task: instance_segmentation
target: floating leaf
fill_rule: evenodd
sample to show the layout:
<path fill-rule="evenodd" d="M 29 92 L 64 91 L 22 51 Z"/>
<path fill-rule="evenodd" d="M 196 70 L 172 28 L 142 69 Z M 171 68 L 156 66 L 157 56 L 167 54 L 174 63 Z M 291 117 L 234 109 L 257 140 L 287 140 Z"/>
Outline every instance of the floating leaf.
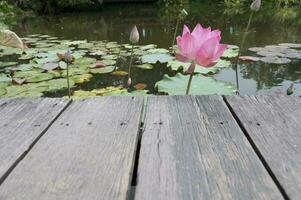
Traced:
<path fill-rule="evenodd" d="M 6 77 L 8 76 L 4 74 L 0 74 L 0 83 L 5 82 L 12 82 L 12 79 L 8 77 Z"/>
<path fill-rule="evenodd" d="M 114 60 L 102 60 L 101 62 L 106 65 L 115 65 L 116 63 L 116 61 Z"/>
<path fill-rule="evenodd" d="M 299 43 L 281 43 L 278 45 L 283 46 L 284 46 L 292 48 L 301 48 L 301 44 Z"/>
<path fill-rule="evenodd" d="M 239 49 L 235 48 L 230 48 L 226 49 L 226 50 L 222 56 L 224 58 L 233 58 L 238 56 L 239 54 Z"/>
<path fill-rule="evenodd" d="M 149 54 L 142 56 L 142 63 L 147 63 L 154 64 L 158 62 L 163 63 L 165 63 L 169 61 L 174 59 L 175 58 L 171 56 L 168 54 L 164 54 L 158 53 L 156 54 Z"/>
<path fill-rule="evenodd" d="M 159 54 L 165 54 L 170 52 L 166 49 L 160 48 L 156 48 L 158 49 L 152 49 L 146 50 L 150 53 L 155 54 L 161 53 Z"/>
<path fill-rule="evenodd" d="M 253 48 L 249 48 L 248 50 L 253 52 L 257 52 L 265 50 L 265 48 L 261 47 L 251 47 Z"/>
<path fill-rule="evenodd" d="M 59 67 L 59 65 L 60 64 L 56 63 L 50 62 L 52 63 L 47 63 L 42 66 L 41 68 L 47 71 L 53 70 Z"/>
<path fill-rule="evenodd" d="M 113 60 L 117 59 L 117 56 L 115 55 L 107 55 L 100 57 L 104 60 Z"/>
<path fill-rule="evenodd" d="M 275 57 L 279 56 L 283 57 L 285 55 L 279 52 L 274 52 L 263 50 L 265 51 L 261 51 L 257 52 L 257 56 L 258 55 L 265 57 Z"/>
<path fill-rule="evenodd" d="M 261 58 L 261 61 L 268 64 L 287 64 L 291 62 L 291 60 L 287 58 L 274 57 L 272 56 L 270 57 L 265 57 Z"/>
<path fill-rule="evenodd" d="M 33 83 L 40 82 L 48 80 L 51 80 L 54 76 L 53 74 L 49 73 L 38 73 L 40 74 L 36 74 L 30 77 L 27 77 L 26 80 L 27 83 Z"/>
<path fill-rule="evenodd" d="M 228 95 L 235 94 L 236 89 L 233 85 L 218 81 L 213 78 L 209 77 L 206 77 L 200 74 L 196 74 L 193 78 L 191 85 L 190 92 L 189 94 L 196 95 L 211 95 L 215 94 L 220 95 Z M 170 77 L 166 74 L 163 79 L 160 81 L 156 83 L 156 87 L 160 93 L 161 92 L 166 93 L 170 95 L 181 95 L 185 94 L 189 78 L 189 76 L 178 73 L 175 77 Z"/>
<path fill-rule="evenodd" d="M 143 46 L 142 45 L 141 50 L 145 51 L 151 49 L 153 49 L 157 47 L 157 45 L 153 44 L 148 44 L 150 45 Z"/>
<path fill-rule="evenodd" d="M 69 88 L 67 86 L 67 80 L 64 78 L 60 78 L 62 79 L 55 79 L 47 81 L 46 84 L 50 87 L 48 87 L 47 91 L 56 91 L 61 89 L 65 89 Z M 71 78 L 69 81 L 70 83 L 70 87 L 74 86 L 75 83 L 74 82 Z"/>
<path fill-rule="evenodd" d="M 0 88 L 0 96 L 2 96 L 6 94 L 6 89 L 4 88 Z"/>
<path fill-rule="evenodd" d="M 114 66 L 105 66 L 107 67 L 99 68 L 94 68 L 90 70 L 91 73 L 96 74 L 104 74 L 113 72 L 115 68 Z"/>
<path fill-rule="evenodd" d="M 78 75 L 71 77 L 76 84 L 82 83 L 89 82 L 93 76 L 94 75 L 88 74 L 80 74 L 82 75 Z"/>
<path fill-rule="evenodd" d="M 84 98 L 96 96 L 96 93 L 90 91 L 78 90 L 76 92 L 75 90 L 72 96 L 72 99 L 82 99 Z"/>
<path fill-rule="evenodd" d="M 128 72 L 120 70 L 117 70 L 113 72 L 112 71 L 111 75 L 120 76 L 127 76 L 128 74 Z"/>
<path fill-rule="evenodd" d="M 230 67 L 231 66 L 231 62 L 226 60 L 222 60 L 222 59 L 218 61 L 218 62 L 215 66 L 207 68 L 205 67 L 199 66 L 201 65 L 196 65 L 195 72 L 198 73 L 204 74 L 215 73 L 221 69 L 222 68 Z M 167 67 L 169 67 L 173 70 L 177 71 L 181 71 L 186 72 L 191 64 L 189 63 L 187 63 L 181 62 L 177 60 L 173 60 L 168 62 Z"/>
<path fill-rule="evenodd" d="M 140 65 L 135 65 L 133 66 L 139 68 L 144 69 L 152 69 L 155 67 L 153 65 L 149 64 L 142 64 Z"/>
<path fill-rule="evenodd" d="M 240 56 L 239 59 L 245 61 L 255 62 L 260 61 L 260 58 L 259 57 L 249 56 Z"/>
<path fill-rule="evenodd" d="M 96 94 L 98 96 L 111 96 L 124 94 L 128 94 L 128 91 L 124 88 L 121 86 L 119 86 L 115 87 L 112 86 L 108 87 L 100 89 L 95 89 L 90 92 L 92 92 Z"/>
<path fill-rule="evenodd" d="M 106 67 L 106 64 L 103 63 L 99 61 L 96 62 L 96 63 L 89 66 L 91 68 L 102 68 Z"/>
<path fill-rule="evenodd" d="M 147 85 L 143 83 L 139 83 L 135 85 L 134 84 L 134 88 L 137 90 L 144 90 L 147 86 Z"/>

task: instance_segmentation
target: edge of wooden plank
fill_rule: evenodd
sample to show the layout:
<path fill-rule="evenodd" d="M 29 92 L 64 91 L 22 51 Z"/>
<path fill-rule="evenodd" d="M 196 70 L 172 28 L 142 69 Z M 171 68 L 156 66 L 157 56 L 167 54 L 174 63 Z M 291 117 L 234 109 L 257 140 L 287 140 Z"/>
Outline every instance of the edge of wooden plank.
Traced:
<path fill-rule="evenodd" d="M 135 102 L 139 104 L 139 106 L 136 110 L 136 112 L 132 111 L 131 113 L 137 113 L 135 114 L 136 116 L 134 122 L 131 122 L 133 126 L 134 123 L 138 127 L 134 130 L 137 130 L 137 133 L 133 133 L 130 135 L 135 135 L 135 141 L 131 141 L 132 144 L 130 158 L 132 158 L 126 161 L 129 163 L 126 168 L 128 173 L 124 176 L 129 178 L 122 178 L 123 182 L 122 186 L 122 190 L 115 194 L 122 196 L 120 197 L 129 198 L 129 197 L 131 190 L 131 182 L 133 177 L 134 167 L 137 151 L 137 146 L 139 139 L 139 131 L 142 114 L 143 105 L 143 101 L 144 101 L 143 97 L 123 97 L 121 98 L 126 98 L 130 99 L 134 99 Z M 119 118 L 122 121 L 116 121 L 116 125 L 125 127 L 124 130 L 127 130 L 127 132 L 131 132 L 130 131 L 127 127 L 128 122 L 133 120 L 131 118 L 125 117 L 128 114 L 124 114 L 124 116 Z M 43 146 L 41 142 L 47 140 L 51 134 L 48 134 L 46 138 L 43 137 L 41 141 L 35 146 L 34 145 L 34 149 Z M 23 163 L 23 165 L 19 166 L 18 172 L 14 171 L 13 172 L 12 178 L 14 178 L 14 172 L 18 174 L 22 173 L 20 171 L 24 165 L 24 163 L 25 162 L 20 162 Z M 61 116 L 63 120 L 65 120 L 69 125 L 68 120 L 66 121 L 66 115 L 65 117 L 66 112 L 61 115 Z M 106 110 L 102 111 L 107 114 L 102 114 L 102 116 L 110 115 L 107 108 Z M 8 182 L 4 182 L 4 184 L 2 188 L 6 187 L 7 183 L 9 185 L 10 181 L 6 181 Z M 118 106 L 122 106 L 123 104 L 122 100 L 119 100 Z M 78 102 L 77 100 L 72 102 L 73 103 L 72 105 L 76 104 Z M 59 127 L 61 124 L 59 120 L 54 123 L 60 123 Z M 106 103 L 111 103 L 107 99 Z M 37 152 L 33 150 L 29 153 Z M 32 153 L 31 155 L 26 157 L 25 159 L 33 155 Z M 69 110 L 72 106 L 69 106 L 68 108 Z M 105 98 L 103 97 L 96 97 L 99 98 Z M 112 98 L 118 98 L 116 97 L 109 97 Z M 49 143 L 45 146 L 49 146 Z M 95 103 L 92 104 L 98 105 Z M 139 110 L 139 114 L 138 112 L 137 110 Z M 103 105 L 105 105 L 104 102 Z M 94 121 L 93 124 L 95 124 Z M 119 181 L 118 184 L 120 184 Z M 75 109 L 74 107 L 73 110 Z M 65 123 L 64 126 L 66 125 Z M 1 190 L 1 186 L 0 189 Z"/>
<path fill-rule="evenodd" d="M 250 135 L 246 129 L 242 121 L 241 121 L 231 105 L 228 99 L 232 98 L 236 98 L 235 97 L 229 96 L 223 96 L 223 98 L 226 104 L 232 115 L 241 129 L 247 139 L 251 145 L 254 150 L 254 151 L 262 163 L 266 170 L 269 174 L 272 179 L 276 185 L 278 189 L 283 197 L 283 198 L 287 200 L 290 199 L 284 188 L 281 184 L 277 177 L 262 154 Z M 254 95 L 247 95 L 243 97 L 251 97 L 258 98 Z M 242 97 L 243 96 L 240 96 L 238 97 Z"/>
<path fill-rule="evenodd" d="M 273 184 L 273 189 L 276 193 L 275 192 L 275 196 L 281 197 L 281 195 L 274 183 L 274 182 L 270 177 L 266 170 L 260 161 L 257 157 L 246 138 L 245 139 L 244 136 L 237 123 L 228 109 L 228 108 L 221 96 L 215 98 L 219 99 L 221 103 L 227 112 L 230 117 L 231 115 L 233 124 L 236 124 L 237 128 L 241 133 L 241 138 L 244 138 L 243 140 L 244 140 L 249 148 L 250 152 L 253 152 L 252 157 L 256 159 L 258 164 L 258 165 L 262 171 L 270 181 L 271 184 Z M 154 116 L 149 118 L 153 120 L 154 121 L 149 122 L 150 128 L 149 130 L 153 130 L 155 133 L 157 129 L 161 129 L 160 126 L 166 126 L 163 124 L 166 124 L 166 118 L 168 121 L 168 117 L 163 119 L 165 119 L 165 121 L 161 121 L 161 120 L 160 116 L 155 117 L 155 114 Z M 159 144 L 166 146 L 164 147 L 159 147 L 161 148 L 167 149 L 166 145 L 175 145 L 172 140 L 167 141 L 166 140 L 164 145 L 161 140 L 164 140 L 168 138 L 171 138 L 167 135 L 163 137 L 165 139 L 162 139 L 160 135 L 159 139 L 157 135 L 157 142 L 155 136 L 151 136 L 154 137 L 153 139 L 144 143 L 148 143 L 149 144 L 145 146 Z M 143 199 L 141 194 L 145 193 L 140 189 L 140 191 L 136 190 L 134 199 Z M 148 165 L 147 160 L 153 160 L 148 158 L 144 161 L 144 162 L 140 164 L 141 160 L 139 161 L 139 165 L 138 170 Z M 143 185 L 148 187 L 154 185 L 156 181 L 146 181 L 143 177 L 145 183 L 143 183 Z M 160 155 L 158 161 L 158 166 L 161 166 L 162 158 L 166 159 L 166 155 Z M 156 147 L 151 148 L 151 150 L 145 150 L 145 152 L 143 153 L 149 152 L 153 152 L 153 154 L 156 154 Z M 164 180 L 166 183 L 166 179 L 165 175 L 162 179 L 159 172 L 157 179 L 159 176 L 159 180 Z M 156 193 L 160 191 L 156 185 L 152 193 Z M 139 179 L 144 175 L 139 175 L 139 171 L 138 173 L 138 186 L 136 187 L 139 187 Z M 143 137 L 150 137 L 150 133 L 149 136 L 142 136 L 142 147 L 140 148 L 143 148 Z M 154 99 L 159 98 L 161 98 L 156 96 L 154 97 L 150 97 Z M 145 174 L 149 174 L 148 170 L 146 172 L 142 172 Z M 164 113 L 164 110 L 168 109 L 167 110 L 169 109 L 167 108 L 161 111 L 159 111 Z M 149 180 L 156 178 L 154 177 L 150 177 Z M 196 99 L 197 96 L 192 97 Z M 167 166 L 166 164 L 167 160 L 165 163 L 165 167 Z M 150 169 L 150 171 L 154 170 L 155 169 Z M 140 188 L 143 187 L 140 184 Z M 148 101 L 148 107 L 149 105 L 150 101 L 149 103 Z M 175 158 L 170 158 L 171 160 Z M 173 98 L 171 97 L 166 97 L 169 98 Z M 149 111 L 149 108 L 146 109 Z M 163 194 L 166 195 L 166 192 Z M 198 102 L 202 102 L 200 101 L 198 100 Z M 152 106 L 156 106 L 155 104 Z M 150 157 L 153 155 L 149 155 Z M 173 172 L 169 172 L 172 173 L 173 175 Z M 170 103 L 166 104 L 169 105 L 169 104 Z M 194 118 L 193 115 L 192 118 Z M 171 183 L 170 180 L 169 183 Z M 147 123 L 147 118 L 146 121 Z M 169 126 L 171 125 L 166 125 Z M 176 163 L 178 162 L 177 160 Z M 142 180 L 141 178 L 140 181 Z M 175 187 L 177 186 L 172 186 Z"/>

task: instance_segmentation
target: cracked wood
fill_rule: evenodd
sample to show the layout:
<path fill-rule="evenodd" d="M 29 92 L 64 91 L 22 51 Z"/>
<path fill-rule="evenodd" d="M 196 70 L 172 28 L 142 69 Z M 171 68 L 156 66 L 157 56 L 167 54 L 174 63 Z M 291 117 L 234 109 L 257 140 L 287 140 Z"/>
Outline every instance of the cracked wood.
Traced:
<path fill-rule="evenodd" d="M 69 101 L 61 99 L 39 98 L 0 98 L 0 169 L 0 184 L 4 179 L 7 174 L 31 146 L 43 133 L 51 123 L 67 105 Z"/>
<path fill-rule="evenodd" d="M 291 200 L 296 200 L 300 199 L 301 193 L 301 121 L 301 97 L 273 96 L 230 96 L 226 98 L 230 105 L 246 130 L 251 139 L 269 167 Z"/>
<path fill-rule="evenodd" d="M 145 128 L 142 136 L 140 156 L 138 170 L 138 178 L 135 199 L 140 200 L 171 200 L 204 199 L 283 199 L 283 198 L 277 187 L 259 159 L 241 130 L 221 97 L 217 96 L 171 96 L 167 97 L 149 97 L 145 122 Z"/>
<path fill-rule="evenodd" d="M 36 199 L 51 200 L 55 199 L 66 200 L 92 200 L 96 199 L 117 200 L 123 200 L 127 198 L 131 182 L 139 129 L 141 112 L 143 103 L 143 97 L 103 97 L 89 99 L 78 101 L 74 101 L 49 129 L 46 133 L 12 172 L 0 187 L 0 199 L 10 200 L 15 199 L 29 200 Z"/>

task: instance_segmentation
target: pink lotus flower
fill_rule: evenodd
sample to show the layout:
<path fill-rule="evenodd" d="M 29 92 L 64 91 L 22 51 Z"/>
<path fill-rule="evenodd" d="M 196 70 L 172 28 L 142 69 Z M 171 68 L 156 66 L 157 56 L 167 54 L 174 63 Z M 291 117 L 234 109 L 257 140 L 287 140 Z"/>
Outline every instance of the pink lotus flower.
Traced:
<path fill-rule="evenodd" d="M 221 31 L 217 30 L 211 31 L 211 28 L 204 28 L 198 23 L 191 34 L 189 29 L 185 24 L 184 27 L 182 36 L 177 36 L 177 43 L 180 53 L 176 55 L 177 59 L 183 62 L 194 62 L 204 67 L 210 67 L 215 65 L 226 49 L 228 45 L 220 44 L 221 36 Z"/>

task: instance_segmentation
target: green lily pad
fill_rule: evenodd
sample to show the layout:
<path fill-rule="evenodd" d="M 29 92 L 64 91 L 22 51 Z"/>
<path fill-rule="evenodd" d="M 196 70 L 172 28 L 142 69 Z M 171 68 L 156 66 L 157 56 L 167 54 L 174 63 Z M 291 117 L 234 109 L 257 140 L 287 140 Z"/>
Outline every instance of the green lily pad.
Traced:
<path fill-rule="evenodd" d="M 235 94 L 236 90 L 235 86 L 222 82 L 218 81 L 213 78 L 209 77 L 206 77 L 200 74 L 197 74 L 193 76 L 193 77 L 189 94 L 194 95 L 215 95 L 213 94 L 222 95 L 228 95 Z M 166 94 L 173 95 L 182 95 L 186 93 L 186 90 L 189 78 L 189 75 L 183 75 L 179 73 L 174 77 L 170 77 L 166 74 L 163 79 L 161 81 L 157 82 L 155 87 L 157 88 L 159 92 L 168 93 Z"/>
<path fill-rule="evenodd" d="M 94 75 L 88 74 L 80 74 L 82 75 L 78 75 L 71 77 L 76 84 L 82 83 L 89 82 L 93 76 Z"/>
<path fill-rule="evenodd" d="M 47 91 L 54 91 L 63 89 L 67 89 L 68 88 L 67 85 L 67 79 L 63 78 L 59 78 L 61 79 L 53 79 L 46 82 L 49 87 L 48 87 Z M 74 86 L 75 84 L 73 80 L 72 79 L 68 80 L 70 81 L 70 87 Z"/>
<path fill-rule="evenodd" d="M 90 70 L 91 73 L 96 74 L 104 74 L 113 72 L 115 68 L 114 66 L 105 66 L 107 67 L 99 68 L 94 68 Z"/>
<path fill-rule="evenodd" d="M 0 96 L 2 96 L 6 94 L 6 89 L 4 88 L 0 88 Z"/>
<path fill-rule="evenodd" d="M 145 51 L 150 49 L 154 49 L 158 46 L 154 44 L 150 44 L 148 45 L 143 46 L 142 45 L 141 50 Z"/>
<path fill-rule="evenodd" d="M 114 87 L 115 86 L 111 86 L 109 87 L 108 87 L 100 89 L 95 89 L 90 92 L 92 92 L 96 94 L 98 96 L 112 96 L 126 94 L 128 93 L 127 89 L 123 88 L 122 86 L 118 86 Z"/>
<path fill-rule="evenodd" d="M 87 64 L 88 65 L 96 62 L 97 60 L 95 58 L 83 57 L 79 59 L 77 59 L 75 60 L 74 65 L 82 65 Z"/>
<path fill-rule="evenodd" d="M 94 92 L 81 90 L 76 90 L 78 91 L 74 91 L 72 97 L 72 99 L 82 99 L 90 97 L 96 96 L 96 94 Z"/>
<path fill-rule="evenodd" d="M 6 86 L 6 91 L 7 91 L 5 95 L 3 96 L 9 97 L 13 97 L 19 95 L 19 94 L 24 92 L 28 90 L 27 89 L 25 86 L 21 85 L 22 86 L 18 85 L 12 85 L 7 87 Z"/>
<path fill-rule="evenodd" d="M 101 60 L 102 63 L 108 66 L 111 65 L 115 65 L 116 63 L 116 61 L 114 60 Z"/>
<path fill-rule="evenodd" d="M 54 76 L 52 73 L 40 73 L 35 75 L 34 75 L 30 77 L 26 78 L 26 82 L 29 83 L 33 83 L 40 82 L 48 80 L 50 80 L 55 77 Z"/>
<path fill-rule="evenodd" d="M 150 64 L 143 64 L 139 65 L 135 65 L 133 66 L 141 69 L 145 69 L 149 70 L 154 68 L 154 66 Z"/>
<path fill-rule="evenodd" d="M 118 76 L 127 76 L 128 74 L 128 72 L 121 70 L 117 70 L 113 72 L 112 71 L 111 75 Z"/>
<path fill-rule="evenodd" d="M 196 65 L 195 72 L 198 73 L 205 74 L 214 73 L 218 72 L 221 68 L 226 68 L 231 66 L 231 62 L 229 61 L 220 59 L 217 63 L 217 64 L 212 67 L 207 68 L 205 67 L 199 66 L 201 65 Z M 187 63 L 181 62 L 177 60 L 173 60 L 168 62 L 167 67 L 170 67 L 172 70 L 186 72 L 191 64 L 192 63 Z"/>
<path fill-rule="evenodd" d="M 235 48 L 236 49 L 230 48 L 226 49 L 226 50 L 222 56 L 224 58 L 234 58 L 238 56 L 239 54 L 239 49 Z"/>
<path fill-rule="evenodd" d="M 95 45 L 92 43 L 82 43 L 78 45 L 78 48 L 81 49 L 89 49 L 93 47 Z"/>
<path fill-rule="evenodd" d="M 158 62 L 163 63 L 165 63 L 169 61 L 174 59 L 174 57 L 173 57 L 168 54 L 163 54 L 159 53 L 157 54 L 149 54 L 142 56 L 142 63 L 147 63 L 154 64 Z"/>
<path fill-rule="evenodd" d="M 146 51 L 153 54 L 158 53 L 165 54 L 170 52 L 166 49 L 161 48 L 158 48 L 154 49 L 150 49 Z"/>
<path fill-rule="evenodd" d="M 15 65 L 19 64 L 16 62 L 1 62 L 0 60 L 0 69 L 3 68 Z"/>
<path fill-rule="evenodd" d="M 4 74 L 0 74 L 0 83 L 7 82 L 11 82 L 12 80 L 12 79 Z"/>
<path fill-rule="evenodd" d="M 117 55 L 107 55 L 100 57 L 104 60 L 113 60 L 117 59 Z"/>

